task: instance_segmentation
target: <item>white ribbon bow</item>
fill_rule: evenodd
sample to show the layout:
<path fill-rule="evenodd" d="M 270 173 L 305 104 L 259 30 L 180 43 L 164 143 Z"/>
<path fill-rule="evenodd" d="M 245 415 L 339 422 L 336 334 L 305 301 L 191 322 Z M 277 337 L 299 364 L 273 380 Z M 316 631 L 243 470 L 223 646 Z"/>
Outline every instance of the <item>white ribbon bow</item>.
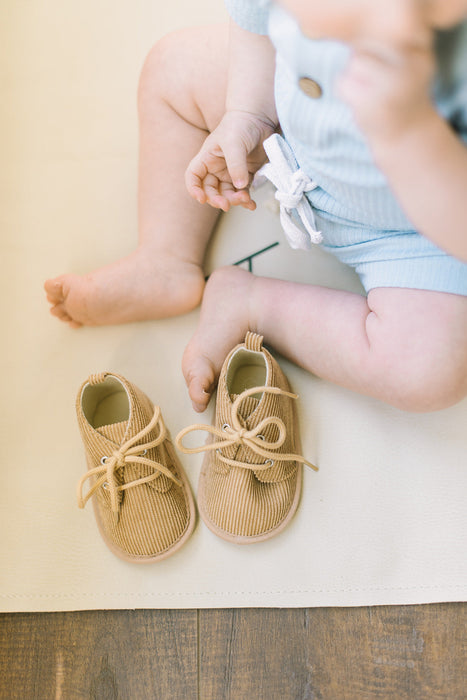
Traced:
<path fill-rule="evenodd" d="M 259 177 L 263 176 L 272 182 L 276 189 L 275 198 L 280 202 L 280 220 L 286 237 L 291 247 L 295 249 L 311 249 L 312 244 L 319 244 L 322 240 L 321 232 L 317 230 L 312 206 L 304 194 L 318 187 L 304 171 L 299 168 L 292 151 L 284 139 L 279 134 L 274 134 L 264 141 L 263 145 L 269 160 L 258 172 Z M 296 212 L 306 231 L 300 227 L 293 216 L 293 212 Z"/>

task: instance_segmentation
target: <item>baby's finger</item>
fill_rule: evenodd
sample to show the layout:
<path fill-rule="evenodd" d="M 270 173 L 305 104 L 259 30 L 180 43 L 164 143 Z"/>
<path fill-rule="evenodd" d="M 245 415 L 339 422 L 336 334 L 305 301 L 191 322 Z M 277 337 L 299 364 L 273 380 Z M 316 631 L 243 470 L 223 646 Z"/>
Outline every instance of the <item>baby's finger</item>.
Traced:
<path fill-rule="evenodd" d="M 221 183 L 217 177 L 209 173 L 203 180 L 203 188 L 206 198 L 207 203 L 214 207 L 222 210 L 226 212 L 230 209 L 230 204 L 227 198 L 221 193 Z"/>
<path fill-rule="evenodd" d="M 237 190 L 243 190 L 248 187 L 250 178 L 247 163 L 247 153 L 244 146 L 236 142 L 231 144 L 227 143 L 223 145 L 223 149 L 225 160 L 230 177 L 234 186 Z"/>
<path fill-rule="evenodd" d="M 201 204 L 205 204 L 207 200 L 203 184 L 208 172 L 206 165 L 202 160 L 197 157 L 195 157 L 188 166 L 185 172 L 185 183 L 188 193 Z"/>
<path fill-rule="evenodd" d="M 236 190 L 231 183 L 220 182 L 220 190 L 222 194 L 229 202 L 231 206 L 241 206 L 246 209 L 253 210 L 256 208 L 256 203 L 252 200 L 248 190 Z"/>
<path fill-rule="evenodd" d="M 249 197 L 248 201 L 241 201 L 240 204 L 242 207 L 248 210 L 253 211 L 256 209 L 256 202 L 250 198 Z"/>

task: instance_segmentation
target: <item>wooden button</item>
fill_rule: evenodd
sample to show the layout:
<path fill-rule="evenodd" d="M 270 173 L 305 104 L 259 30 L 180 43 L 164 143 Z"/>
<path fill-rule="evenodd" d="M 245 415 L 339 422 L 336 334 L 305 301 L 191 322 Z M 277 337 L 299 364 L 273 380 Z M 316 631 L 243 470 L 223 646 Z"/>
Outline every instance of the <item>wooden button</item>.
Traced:
<path fill-rule="evenodd" d="M 311 98 L 315 99 L 321 97 L 322 93 L 322 89 L 318 83 L 310 78 L 306 77 L 303 77 L 298 80 L 299 87 L 304 94 Z"/>

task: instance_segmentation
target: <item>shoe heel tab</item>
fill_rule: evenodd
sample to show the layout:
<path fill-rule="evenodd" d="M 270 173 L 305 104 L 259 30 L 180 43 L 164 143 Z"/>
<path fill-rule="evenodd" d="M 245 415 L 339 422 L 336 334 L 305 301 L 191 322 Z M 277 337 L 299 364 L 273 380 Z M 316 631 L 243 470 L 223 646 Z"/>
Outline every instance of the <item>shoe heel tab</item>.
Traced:
<path fill-rule="evenodd" d="M 262 348 L 263 340 L 263 336 L 252 332 L 248 331 L 245 337 L 244 345 L 246 349 L 257 352 L 261 352 Z"/>
<path fill-rule="evenodd" d="M 90 375 L 87 381 L 88 385 L 94 386 L 100 384 L 104 382 L 106 377 L 109 374 L 106 372 L 100 372 L 102 373 L 98 373 Z"/>

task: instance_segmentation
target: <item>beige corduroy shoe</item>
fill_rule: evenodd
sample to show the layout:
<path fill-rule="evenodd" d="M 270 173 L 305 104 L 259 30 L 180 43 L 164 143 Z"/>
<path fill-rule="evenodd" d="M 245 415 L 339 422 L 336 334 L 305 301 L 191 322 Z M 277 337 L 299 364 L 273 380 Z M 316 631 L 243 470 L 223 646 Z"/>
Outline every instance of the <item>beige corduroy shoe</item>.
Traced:
<path fill-rule="evenodd" d="M 195 506 L 189 483 L 176 455 L 160 411 L 143 392 L 120 375 L 112 373 L 100 373 L 89 377 L 80 388 L 76 405 L 78 422 L 85 449 L 89 471 L 80 479 L 78 486 L 78 505 L 83 508 L 88 499 L 92 497 L 96 519 L 101 535 L 112 552 L 124 560 L 139 563 L 159 561 L 176 552 L 190 536 L 195 524 Z M 83 486 L 88 479 L 92 484 L 84 497 Z"/>
<path fill-rule="evenodd" d="M 198 486 L 198 509 L 206 525 L 216 534 L 226 540 L 240 544 L 262 541 L 274 536 L 286 527 L 296 511 L 300 497 L 302 478 L 302 464 L 318 469 L 295 452 L 300 451 L 297 417 L 293 403 L 298 397 L 290 392 L 287 380 L 275 359 L 262 346 L 262 337 L 248 331 L 244 343 L 235 347 L 225 361 L 218 382 L 215 421 L 213 426 L 196 424 L 181 431 L 176 438 L 177 447 L 187 453 L 206 451 Z M 186 433 L 204 429 L 210 434 L 206 445 L 192 448 L 182 445 Z"/>

